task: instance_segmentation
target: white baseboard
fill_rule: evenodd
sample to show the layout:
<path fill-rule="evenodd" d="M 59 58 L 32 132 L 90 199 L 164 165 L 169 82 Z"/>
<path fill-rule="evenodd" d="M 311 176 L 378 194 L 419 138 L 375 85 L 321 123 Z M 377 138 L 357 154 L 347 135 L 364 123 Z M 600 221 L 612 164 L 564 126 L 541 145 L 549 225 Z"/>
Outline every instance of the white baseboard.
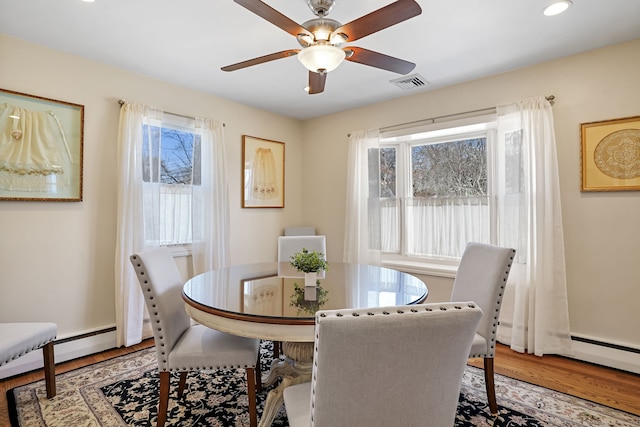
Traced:
<path fill-rule="evenodd" d="M 572 343 L 573 354 L 572 358 L 629 372 L 640 374 L 640 353 L 596 344 L 574 340 Z"/>
<path fill-rule="evenodd" d="M 107 331 L 109 332 L 100 333 L 82 338 L 67 341 L 54 345 L 55 360 L 56 364 L 84 356 L 96 353 L 116 347 L 116 331 Z M 43 354 L 42 350 L 35 350 L 7 364 L 0 367 L 0 379 L 17 375 L 34 370 L 39 369 L 43 367 Z"/>

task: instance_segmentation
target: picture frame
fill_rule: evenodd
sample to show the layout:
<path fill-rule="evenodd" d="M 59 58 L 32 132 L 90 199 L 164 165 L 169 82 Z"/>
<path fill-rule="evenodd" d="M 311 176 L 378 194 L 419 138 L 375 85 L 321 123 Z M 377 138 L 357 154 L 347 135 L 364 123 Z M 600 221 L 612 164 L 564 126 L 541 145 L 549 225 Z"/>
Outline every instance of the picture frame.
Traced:
<path fill-rule="evenodd" d="M 284 166 L 285 156 L 285 143 L 259 138 L 247 135 L 242 135 L 242 208 L 284 208 L 284 194 L 285 172 Z"/>
<path fill-rule="evenodd" d="M 0 88 L 0 201 L 23 201 L 78 202 L 82 200 L 84 117 L 84 105 L 28 94 Z"/>
<path fill-rule="evenodd" d="M 609 191 L 635 191 L 640 190 L 640 116 L 585 123 L 581 123 L 581 192 Z"/>

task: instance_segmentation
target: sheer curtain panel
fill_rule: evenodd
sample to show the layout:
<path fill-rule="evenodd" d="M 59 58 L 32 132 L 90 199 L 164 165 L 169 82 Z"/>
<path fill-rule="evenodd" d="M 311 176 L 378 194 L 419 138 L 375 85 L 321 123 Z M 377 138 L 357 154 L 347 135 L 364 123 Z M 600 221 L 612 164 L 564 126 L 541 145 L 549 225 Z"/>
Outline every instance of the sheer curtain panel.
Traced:
<path fill-rule="evenodd" d="M 118 140 L 118 201 L 116 259 L 116 325 L 118 346 L 130 346 L 151 335 L 151 328 L 147 326 L 143 329 L 145 314 L 144 301 L 135 274 L 128 260 L 130 255 L 161 245 L 181 245 L 191 248 L 194 275 L 229 263 L 229 210 L 222 123 L 208 119 L 190 119 L 165 113 L 151 107 L 127 101 L 121 106 Z M 181 155 L 176 167 L 175 152 L 189 152 L 188 156 Z"/>
<path fill-rule="evenodd" d="M 360 130 L 352 132 L 349 136 L 346 209 L 344 252 L 344 262 L 380 264 L 381 233 L 380 186 L 379 162 L 373 158 L 379 158 L 379 131 L 375 130 Z"/>
<path fill-rule="evenodd" d="M 497 166 L 496 197 L 498 220 L 498 244 L 516 249 L 516 261 L 512 267 L 503 302 L 497 339 L 517 351 L 532 353 L 539 356 L 546 354 L 571 354 L 571 350 L 562 219 L 554 125 L 551 104 L 541 96 L 498 107 L 498 142 L 493 164 Z"/>

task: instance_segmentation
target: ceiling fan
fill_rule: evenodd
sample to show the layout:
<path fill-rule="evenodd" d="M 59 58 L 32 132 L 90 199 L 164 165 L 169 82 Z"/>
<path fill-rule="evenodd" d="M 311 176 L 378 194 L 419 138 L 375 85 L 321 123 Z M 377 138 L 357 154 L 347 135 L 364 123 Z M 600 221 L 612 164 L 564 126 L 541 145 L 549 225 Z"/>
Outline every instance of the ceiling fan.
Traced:
<path fill-rule="evenodd" d="M 285 50 L 222 67 L 222 71 L 233 71 L 263 63 L 296 55 L 300 61 L 309 71 L 309 79 L 308 94 L 316 94 L 324 91 L 327 72 L 334 70 L 344 59 L 354 62 L 406 75 L 414 69 L 415 64 L 410 62 L 356 46 L 339 47 L 345 43 L 354 41 L 419 15 L 422 11 L 416 0 L 398 0 L 386 6 L 343 25 L 337 21 L 326 17 L 333 7 L 336 0 L 307 0 L 308 5 L 317 17 L 300 25 L 260 0 L 233 0 L 238 4 L 296 37 L 302 48 Z"/>

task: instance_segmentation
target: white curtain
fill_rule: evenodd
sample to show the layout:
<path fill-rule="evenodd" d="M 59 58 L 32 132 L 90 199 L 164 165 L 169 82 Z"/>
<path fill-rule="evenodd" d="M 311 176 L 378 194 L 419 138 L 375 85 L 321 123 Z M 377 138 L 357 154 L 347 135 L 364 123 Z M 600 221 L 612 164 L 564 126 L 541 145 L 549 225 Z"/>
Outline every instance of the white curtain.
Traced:
<path fill-rule="evenodd" d="M 498 340 L 517 351 L 532 353 L 539 356 L 546 354 L 571 354 L 571 348 L 562 221 L 554 125 L 551 104 L 543 97 L 536 97 L 497 107 L 498 117 L 498 142 L 493 163 L 497 169 L 496 192 L 496 202 L 498 215 L 498 244 L 515 248 L 517 252 L 505 294 L 498 331 Z"/>
<path fill-rule="evenodd" d="M 224 147 L 223 126 L 220 122 L 207 119 L 196 119 L 196 132 L 201 135 L 201 186 L 193 186 L 192 210 L 193 216 L 193 237 L 192 248 L 193 270 L 194 274 L 198 274 L 214 269 L 228 266 L 230 257 L 228 184 L 226 166 L 226 156 Z"/>
<path fill-rule="evenodd" d="M 192 171 L 192 181 L 195 185 L 174 185 L 162 184 L 160 176 L 160 154 L 146 155 L 150 161 L 145 165 L 143 159 L 143 150 L 153 153 L 158 151 L 153 133 L 162 127 L 164 113 L 151 107 L 126 101 L 121 108 L 118 136 L 118 177 L 117 237 L 115 263 L 116 322 L 117 346 L 132 346 L 151 334 L 150 327 L 143 328 L 145 314 L 144 301 L 137 279 L 129 261 L 130 254 L 163 244 L 192 239 L 191 249 L 194 273 L 197 274 L 216 267 L 228 265 L 229 244 L 228 233 L 229 209 L 222 124 L 208 119 L 195 119 L 192 132 L 200 138 L 195 138 Z M 200 185 L 194 178 L 198 172 Z M 196 148 L 200 144 L 200 157 Z"/>
<path fill-rule="evenodd" d="M 469 241 L 489 243 L 489 214 L 488 197 L 484 196 L 477 197 L 427 198 L 409 198 L 405 200 L 407 236 L 407 248 L 406 252 L 408 255 L 459 258 Z"/>
<path fill-rule="evenodd" d="M 344 253 L 343 262 L 376 264 L 380 264 L 381 231 L 380 208 L 379 161 L 371 161 L 372 157 L 379 158 L 379 130 L 359 130 L 351 133 L 349 137 L 346 208 Z"/>

